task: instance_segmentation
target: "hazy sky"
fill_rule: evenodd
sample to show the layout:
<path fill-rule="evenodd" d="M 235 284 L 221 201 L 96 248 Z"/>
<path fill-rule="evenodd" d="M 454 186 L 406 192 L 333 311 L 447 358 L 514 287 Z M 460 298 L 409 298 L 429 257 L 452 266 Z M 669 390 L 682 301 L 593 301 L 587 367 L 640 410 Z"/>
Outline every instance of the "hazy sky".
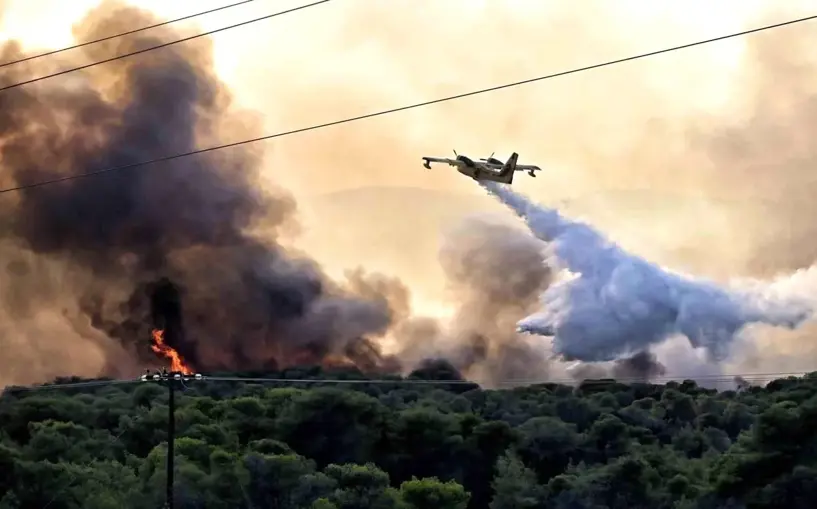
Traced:
<path fill-rule="evenodd" d="M 468 180 L 441 167 L 427 172 L 420 164 L 421 155 L 448 156 L 452 149 L 483 158 L 493 151 L 502 159 L 515 150 L 523 163 L 537 164 L 545 170 L 534 180 L 520 174 L 515 188 L 594 223 L 626 247 L 663 264 L 717 278 L 788 271 L 814 262 L 814 245 L 801 246 L 797 237 L 809 234 L 808 205 L 790 197 L 813 187 L 809 136 L 796 136 L 795 122 L 817 121 L 803 111 L 817 73 L 807 49 L 812 22 L 755 36 L 739 38 L 479 96 L 267 142 L 269 181 L 294 193 L 301 208 L 302 230 L 296 242 L 334 272 L 364 264 L 402 277 L 415 291 L 415 300 L 431 307 L 444 301 L 436 259 L 440 236 L 460 218 L 474 213 L 500 210 Z M 241 105 L 260 114 L 270 134 L 570 69 L 811 14 L 817 1 L 787 1 L 785 11 L 764 10 L 773 3 L 756 0 L 661 2 L 637 0 L 563 2 L 552 0 L 335 0 L 324 5 L 217 34 L 213 38 L 218 69 Z M 6 0 L 0 37 L 17 38 L 29 47 L 56 48 L 74 43 L 70 28 L 97 0 Z M 186 22 L 191 31 L 209 30 L 306 3 L 287 0 L 262 0 Z M 228 0 L 131 1 L 168 19 L 215 7 Z"/>

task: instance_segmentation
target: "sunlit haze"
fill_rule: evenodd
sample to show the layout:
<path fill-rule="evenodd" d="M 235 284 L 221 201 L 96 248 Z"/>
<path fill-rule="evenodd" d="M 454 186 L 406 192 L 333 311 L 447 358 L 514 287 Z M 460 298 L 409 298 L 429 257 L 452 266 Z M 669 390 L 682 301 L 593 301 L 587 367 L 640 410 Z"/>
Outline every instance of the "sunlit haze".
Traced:
<path fill-rule="evenodd" d="M 538 165 L 544 170 L 534 179 L 519 175 L 513 188 L 572 217 L 588 221 L 622 246 L 661 265 L 721 281 L 742 276 L 764 277 L 811 265 L 817 248 L 792 242 L 791 223 L 809 210 L 777 206 L 795 188 L 814 187 L 815 181 L 783 153 L 807 142 L 798 138 L 763 147 L 764 161 L 753 167 L 736 153 L 755 153 L 757 115 L 774 115 L 762 129 L 795 129 L 783 123 L 796 114 L 796 96 L 817 82 L 817 63 L 806 53 L 815 21 L 478 96 L 267 141 L 264 174 L 269 184 L 290 191 L 298 201 L 298 227 L 288 233 L 287 245 L 307 252 L 335 276 L 360 266 L 399 278 L 410 288 L 414 311 L 441 318 L 452 315 L 452 301 L 437 257 L 445 236 L 462 221 L 477 215 L 511 217 L 471 181 L 442 166 L 427 170 L 421 166 L 421 155 L 449 157 L 453 150 L 477 158 L 519 152 L 520 163 Z M 259 114 L 268 135 L 534 77 L 718 36 L 810 14 L 815 1 L 770 3 L 754 0 L 659 2 L 640 0 L 563 2 L 558 0 L 334 0 L 326 4 L 212 35 L 217 72 L 231 89 L 239 106 Z M 0 0 L 0 39 L 18 39 L 28 51 L 47 50 L 76 44 L 71 27 L 100 2 L 95 0 Z M 808 338 L 808 355 L 798 357 L 790 345 L 806 341 L 801 333 L 760 332 L 753 343 L 769 350 L 733 359 L 736 369 L 804 369 L 817 359 L 817 340 Z M 180 23 L 188 33 L 211 30 L 301 5 L 307 0 L 262 0 Z M 223 5 L 230 0 L 149 0 L 131 3 L 168 20 Z M 791 65 L 771 63 L 775 51 L 795 39 Z M 775 73 L 783 95 L 777 95 L 769 77 Z M 741 138 L 735 147 L 722 140 Z"/>

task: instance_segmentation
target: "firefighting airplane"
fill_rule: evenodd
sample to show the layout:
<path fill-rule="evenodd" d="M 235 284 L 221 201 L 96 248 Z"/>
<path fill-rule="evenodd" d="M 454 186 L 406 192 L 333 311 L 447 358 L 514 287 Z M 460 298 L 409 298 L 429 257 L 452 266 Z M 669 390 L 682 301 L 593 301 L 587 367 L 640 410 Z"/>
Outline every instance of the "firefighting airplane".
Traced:
<path fill-rule="evenodd" d="M 430 163 L 444 163 L 456 167 L 457 171 L 478 181 L 483 180 L 507 184 L 511 184 L 515 171 L 526 171 L 530 176 L 535 177 L 535 171 L 542 171 L 538 166 L 530 165 L 517 165 L 518 153 L 513 153 L 507 162 L 503 163 L 499 160 L 493 158 L 493 154 L 486 159 L 480 159 L 478 163 L 466 156 L 457 154 L 456 150 L 454 152 L 456 159 L 429 157 L 422 157 L 424 162 L 423 166 L 428 169 L 431 169 Z"/>

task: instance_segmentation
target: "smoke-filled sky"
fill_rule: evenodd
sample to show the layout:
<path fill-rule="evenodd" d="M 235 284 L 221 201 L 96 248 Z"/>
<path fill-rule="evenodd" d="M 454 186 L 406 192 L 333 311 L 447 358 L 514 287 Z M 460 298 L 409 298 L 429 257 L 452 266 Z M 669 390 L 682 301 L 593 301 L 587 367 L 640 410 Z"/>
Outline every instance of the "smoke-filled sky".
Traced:
<path fill-rule="evenodd" d="M 443 169 L 425 170 L 418 163 L 420 155 L 449 155 L 451 150 L 485 157 L 494 150 L 501 159 L 511 151 L 544 169 L 537 179 L 517 178 L 516 186 L 534 199 L 591 222 L 625 248 L 663 265 L 722 281 L 737 276 L 767 276 L 811 265 L 817 252 L 811 218 L 814 150 L 809 135 L 816 114 L 812 94 L 817 68 L 811 54 L 813 25 L 806 24 L 404 113 L 275 140 L 249 152 L 259 173 L 257 184 L 291 192 L 285 221 L 258 221 L 259 231 L 274 230 L 278 241 L 305 251 L 333 276 L 358 266 L 398 278 L 409 290 L 407 299 L 420 311 L 462 313 L 462 291 L 440 251 L 461 228 L 458 222 L 475 213 L 502 213 L 502 209 L 465 178 Z M 212 38 L 214 74 L 225 81 L 236 102 L 253 113 L 219 123 L 218 132 L 199 133 L 199 141 L 230 142 L 248 132 L 276 132 L 550 73 L 808 14 L 813 2 L 786 2 L 786 10 L 761 10 L 766 3 L 755 1 L 660 3 L 641 1 L 615 2 L 500 1 L 336 0 L 325 5 L 219 34 Z M 73 43 L 71 29 L 98 1 L 6 0 L 0 35 L 20 40 L 26 48 L 57 47 Z M 733 360 L 734 369 L 754 371 L 809 369 L 817 359 L 817 345 L 806 328 L 796 332 L 760 331 Z M 37 334 L 12 332 L 22 357 L 46 366 L 53 355 L 78 357 L 73 365 L 85 375 L 106 364 L 105 355 L 41 339 L 35 351 L 24 345 L 33 335 L 60 335 L 60 318 L 38 318 Z M 294 1 L 262 1 L 180 24 L 187 32 L 215 28 L 297 5 Z M 146 1 L 137 4 L 167 19 L 217 6 L 223 2 L 198 0 L 172 2 Z M 115 94 L 122 78 L 100 68 L 89 74 L 96 88 Z M 674 352 L 668 370 L 700 369 L 692 357 Z M 34 76 L 54 69 L 43 60 L 14 77 Z M 59 56 L 49 61 L 70 63 L 97 56 L 92 52 Z M 54 87 L 82 86 L 80 77 L 54 78 Z M 486 236 L 511 234 L 471 225 Z M 82 162 L 96 168 L 106 161 L 90 158 Z M 535 290 L 514 306 L 525 307 Z M 79 40 L 88 33 L 88 26 L 74 34 Z M 471 280 L 466 294 L 483 283 Z M 143 206 L 161 208 L 161 198 Z M 119 29 L 97 26 L 104 35 Z M 161 57 L 144 55 L 141 61 L 156 61 Z M 123 21 L 130 29 L 138 18 Z"/>

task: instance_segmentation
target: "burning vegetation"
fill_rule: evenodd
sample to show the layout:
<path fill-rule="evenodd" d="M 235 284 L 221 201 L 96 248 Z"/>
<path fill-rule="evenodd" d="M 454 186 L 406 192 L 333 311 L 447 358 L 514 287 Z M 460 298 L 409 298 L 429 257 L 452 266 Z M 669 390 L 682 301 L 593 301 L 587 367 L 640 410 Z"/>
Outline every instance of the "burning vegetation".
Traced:
<path fill-rule="evenodd" d="M 164 331 L 160 330 L 154 329 L 151 334 L 152 339 L 151 348 L 155 353 L 168 360 L 170 365 L 170 371 L 176 372 L 180 372 L 184 374 L 192 374 L 193 370 L 188 366 L 185 363 L 178 352 L 174 349 L 166 344 L 164 340 Z"/>

